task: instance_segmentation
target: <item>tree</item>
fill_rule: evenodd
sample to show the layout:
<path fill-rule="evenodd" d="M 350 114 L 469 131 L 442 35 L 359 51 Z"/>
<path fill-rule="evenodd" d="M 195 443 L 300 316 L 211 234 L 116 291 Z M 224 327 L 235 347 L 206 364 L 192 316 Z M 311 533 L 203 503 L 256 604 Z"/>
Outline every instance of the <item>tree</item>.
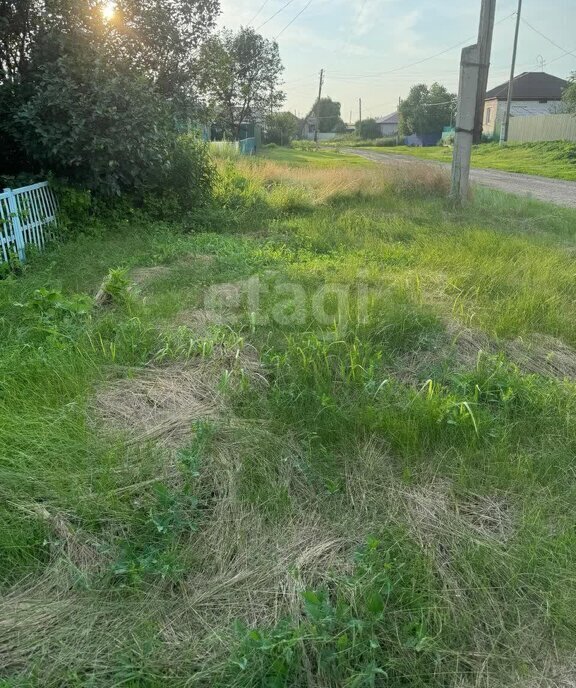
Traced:
<path fill-rule="evenodd" d="M 569 84 L 566 88 L 563 93 L 562 98 L 565 108 L 567 112 L 572 113 L 576 115 L 576 72 L 573 72 L 569 79 Z"/>
<path fill-rule="evenodd" d="M 17 81 L 31 71 L 31 62 L 43 67 L 66 54 L 70 45 L 98 48 L 113 57 L 120 57 L 134 70 L 151 79 L 160 92 L 173 97 L 187 88 L 193 81 L 194 50 L 198 48 L 214 27 L 219 10 L 219 0 L 117 0 L 117 9 L 112 19 L 106 21 L 102 12 L 102 0 L 0 0 L 0 84 L 6 80 Z"/>
<path fill-rule="evenodd" d="M 228 135 L 237 139 L 242 123 L 248 120 L 262 120 L 265 113 L 278 108 L 285 101 L 285 95 L 279 88 L 281 74 L 283 70 L 277 42 L 265 39 L 250 27 L 242 28 L 236 33 L 225 29 L 208 39 L 201 50 L 197 65 L 199 77 L 198 82 L 216 119 L 222 123 Z"/>
<path fill-rule="evenodd" d="M 174 124 L 191 111 L 195 86 L 194 49 L 199 48 L 213 27 L 219 10 L 219 0 L 116 0 L 116 12 L 106 20 L 102 10 L 102 0 L 0 0 L 0 149 L 7 154 L 0 157 L 3 173 L 52 171 L 105 194 L 141 188 L 151 174 L 169 165 L 177 133 Z"/>
<path fill-rule="evenodd" d="M 299 118 L 289 111 L 270 114 L 266 117 L 266 143 L 275 143 L 281 145 L 286 145 L 293 139 L 297 137 L 301 126 Z"/>
<path fill-rule="evenodd" d="M 356 122 L 355 128 L 356 126 L 356 132 L 360 139 L 374 139 L 378 138 L 382 135 L 380 126 L 374 118 L 369 118 L 364 120 Z"/>
<path fill-rule="evenodd" d="M 418 84 L 412 87 L 407 98 L 401 102 L 399 111 L 400 115 L 400 130 L 403 135 L 434 133 L 440 131 L 450 123 L 456 96 L 448 92 L 446 88 L 435 82 L 430 88 L 424 84 Z"/>
<path fill-rule="evenodd" d="M 332 100 L 330 97 L 325 97 L 316 102 L 308 115 L 308 119 L 319 118 L 319 122 L 318 131 L 322 133 L 328 133 L 332 132 L 343 123 L 341 117 L 341 103 Z"/>

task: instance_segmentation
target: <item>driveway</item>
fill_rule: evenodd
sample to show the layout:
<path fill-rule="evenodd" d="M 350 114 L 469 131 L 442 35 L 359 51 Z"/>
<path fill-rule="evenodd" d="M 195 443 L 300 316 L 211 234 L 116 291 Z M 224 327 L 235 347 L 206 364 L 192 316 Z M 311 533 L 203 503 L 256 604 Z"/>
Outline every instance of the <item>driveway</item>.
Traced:
<path fill-rule="evenodd" d="M 576 182 L 560 180 L 537 176 L 506 172 L 498 170 L 471 168 L 471 180 L 476 183 L 510 193 L 529 197 L 567 207 L 576 208 Z M 447 163 L 425 160 L 414 156 L 392 153 L 384 153 L 358 149 L 348 149 L 349 152 L 359 155 L 375 162 L 398 166 L 404 166 L 417 163 L 435 165 L 449 171 L 451 166 Z"/>

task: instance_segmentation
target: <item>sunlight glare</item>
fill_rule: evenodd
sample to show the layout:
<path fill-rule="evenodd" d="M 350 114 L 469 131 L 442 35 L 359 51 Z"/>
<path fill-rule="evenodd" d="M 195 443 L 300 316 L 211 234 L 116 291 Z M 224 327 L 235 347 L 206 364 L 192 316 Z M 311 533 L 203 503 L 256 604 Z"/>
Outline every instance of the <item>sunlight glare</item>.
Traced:
<path fill-rule="evenodd" d="M 102 12 L 103 18 L 107 21 L 111 21 L 114 17 L 116 9 L 115 2 L 110 0 L 104 4 L 102 8 Z"/>

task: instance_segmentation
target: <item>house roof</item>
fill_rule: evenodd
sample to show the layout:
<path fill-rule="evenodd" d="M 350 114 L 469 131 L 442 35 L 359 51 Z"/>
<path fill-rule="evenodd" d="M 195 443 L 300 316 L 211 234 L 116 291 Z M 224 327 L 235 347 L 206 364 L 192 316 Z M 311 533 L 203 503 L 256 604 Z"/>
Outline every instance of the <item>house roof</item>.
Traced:
<path fill-rule="evenodd" d="M 376 118 L 376 122 L 379 124 L 399 124 L 399 116 L 398 112 L 395 112 L 383 117 Z"/>
<path fill-rule="evenodd" d="M 513 81 L 513 100 L 561 100 L 562 92 L 568 85 L 567 81 L 555 76 L 542 72 L 524 72 L 515 77 Z M 486 94 L 486 100 L 499 99 L 507 99 L 509 81 L 490 90 Z"/>

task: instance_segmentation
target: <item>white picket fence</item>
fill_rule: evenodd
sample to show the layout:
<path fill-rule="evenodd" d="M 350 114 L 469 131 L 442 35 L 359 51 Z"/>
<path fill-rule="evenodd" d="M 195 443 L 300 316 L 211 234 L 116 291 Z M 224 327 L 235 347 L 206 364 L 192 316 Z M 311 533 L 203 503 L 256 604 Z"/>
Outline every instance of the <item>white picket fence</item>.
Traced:
<path fill-rule="evenodd" d="M 47 181 L 13 190 L 5 189 L 0 195 L 0 263 L 8 261 L 15 251 L 20 261 L 26 261 L 26 245 L 34 245 L 41 250 L 49 238 L 52 230 L 57 224 L 57 216 L 58 204 L 55 196 Z"/>

